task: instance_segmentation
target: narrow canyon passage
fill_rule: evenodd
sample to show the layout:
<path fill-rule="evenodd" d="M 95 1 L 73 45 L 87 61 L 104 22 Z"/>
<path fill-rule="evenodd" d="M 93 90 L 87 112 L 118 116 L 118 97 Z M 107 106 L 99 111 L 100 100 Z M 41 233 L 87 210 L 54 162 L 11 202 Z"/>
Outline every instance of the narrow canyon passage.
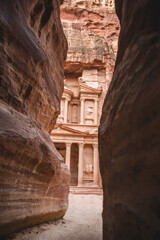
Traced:
<path fill-rule="evenodd" d="M 116 59 L 119 28 L 119 22 L 115 12 L 114 1 L 107 0 L 103 1 L 87 0 L 83 1 L 67 0 L 4 0 L 0 0 L 0 129 L 0 239 L 23 229 L 60 218 L 66 213 L 68 205 L 68 193 L 70 185 L 76 191 L 81 190 L 89 194 L 102 191 L 102 181 L 99 166 L 98 143 L 98 131 L 103 103 L 110 84 Z M 101 198 L 84 196 L 82 202 L 79 195 L 72 198 L 70 209 L 65 216 L 65 224 L 60 221 L 38 227 L 13 237 L 21 239 L 63 239 L 63 233 L 65 239 L 101 239 Z"/>
<path fill-rule="evenodd" d="M 0 157 L 0 239 L 29 240 L 102 240 L 102 195 L 90 195 L 102 192 L 102 186 L 104 195 L 103 208 L 103 240 L 160 240 L 160 107 L 160 0 L 154 0 L 133 1 L 125 0 L 0 0 Z M 68 206 L 68 196 L 69 190 L 73 194 L 69 196 L 69 209 Z"/>
<path fill-rule="evenodd" d="M 102 211 L 102 205 L 103 195 L 76 195 L 70 194 L 69 199 L 69 207 L 67 212 L 63 219 L 58 220 L 53 222 L 42 224 L 35 227 L 29 228 L 16 234 L 14 234 L 4 240 L 12 239 L 13 240 L 30 240 L 28 239 L 37 240 L 64 240 L 62 239 L 69 240 L 102 240 L 102 219 L 101 215 Z"/>

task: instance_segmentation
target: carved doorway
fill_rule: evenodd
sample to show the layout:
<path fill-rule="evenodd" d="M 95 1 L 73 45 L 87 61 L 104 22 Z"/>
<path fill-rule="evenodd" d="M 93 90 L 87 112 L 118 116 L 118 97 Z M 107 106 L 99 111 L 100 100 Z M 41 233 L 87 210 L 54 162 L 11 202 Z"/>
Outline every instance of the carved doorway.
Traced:
<path fill-rule="evenodd" d="M 71 161 L 70 165 L 71 177 L 71 186 L 77 186 L 78 184 L 78 165 L 79 151 L 78 144 L 74 143 L 73 142 L 71 149 Z"/>

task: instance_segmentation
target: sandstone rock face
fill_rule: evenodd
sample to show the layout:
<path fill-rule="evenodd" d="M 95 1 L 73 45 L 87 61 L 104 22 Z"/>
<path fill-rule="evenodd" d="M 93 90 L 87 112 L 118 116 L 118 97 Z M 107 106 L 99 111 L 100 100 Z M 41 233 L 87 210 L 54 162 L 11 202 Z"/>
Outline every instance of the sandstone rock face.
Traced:
<path fill-rule="evenodd" d="M 64 66 L 65 72 L 65 84 L 67 88 L 72 89 L 74 93 L 76 98 L 78 98 L 78 92 L 75 90 L 78 89 L 78 78 L 81 77 L 90 86 L 94 88 L 99 87 L 102 91 L 98 101 L 98 124 L 100 118 L 103 102 L 111 80 L 115 63 L 117 51 L 117 46 L 119 31 L 119 21 L 115 13 L 114 1 L 104 0 L 65 0 L 61 8 L 61 18 L 63 27 L 68 43 L 68 49 L 67 58 Z"/>
<path fill-rule="evenodd" d="M 103 112 L 99 129 L 99 141 L 100 161 L 104 192 L 104 204 L 103 219 L 104 239 L 111 240 L 127 239 L 134 240 L 136 239 L 141 240 L 156 240 L 160 239 L 160 163 L 159 159 L 160 153 L 160 129 L 159 125 L 160 119 L 160 58 L 159 54 L 160 48 L 160 34 L 159 36 L 160 24 L 159 9 L 160 5 L 159 1 L 130 1 L 116 0 L 117 13 L 120 19 L 121 25 L 121 29 L 119 43 L 119 48 L 115 70 L 103 108 Z"/>
<path fill-rule="evenodd" d="M 60 5 L 62 1 L 52 0 L 26 0 L 18 0 L 12 1 L 6 0 L 0 2 L 0 56 L 1 60 L 0 65 L 0 203 L 0 236 L 2 236 L 19 229 L 23 227 L 58 218 L 63 216 L 67 208 L 68 200 L 68 191 L 70 176 L 69 172 L 62 158 L 56 150 L 48 134 L 54 126 L 59 110 L 60 101 L 63 90 L 63 84 L 64 76 L 63 72 L 64 62 L 66 56 L 67 46 L 60 21 L 59 12 Z"/>
<path fill-rule="evenodd" d="M 106 69 L 106 63 L 107 65 L 107 71 L 110 79 L 112 74 L 115 63 L 115 61 L 117 50 L 117 42 L 119 31 L 119 22 L 115 13 L 114 5 L 114 1 L 102 0 L 94 1 L 96 0 L 88 0 L 82 1 L 78 0 L 65 0 L 61 8 L 61 17 L 64 31 L 67 38 L 68 44 L 68 51 L 67 60 L 65 64 L 65 73 L 76 73 L 80 75 L 83 71 L 84 68 L 90 69 L 93 68 L 102 69 Z"/>

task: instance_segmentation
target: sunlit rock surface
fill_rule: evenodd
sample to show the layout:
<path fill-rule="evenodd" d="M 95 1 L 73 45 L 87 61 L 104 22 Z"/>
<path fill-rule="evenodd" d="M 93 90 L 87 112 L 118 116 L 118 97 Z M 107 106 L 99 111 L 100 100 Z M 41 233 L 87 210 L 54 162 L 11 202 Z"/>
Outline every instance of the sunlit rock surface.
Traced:
<path fill-rule="evenodd" d="M 121 22 L 121 27 L 118 56 L 114 74 L 103 108 L 101 123 L 99 128 L 100 160 L 104 192 L 104 205 L 103 216 L 104 240 L 136 240 L 152 240 L 156 240 L 160 239 L 160 141 L 160 80 L 160 36 L 159 32 L 160 28 L 160 18 L 159 11 L 160 5 L 159 1 L 130 1 L 116 0 L 117 13 Z"/>
<path fill-rule="evenodd" d="M 67 49 L 67 44 L 65 39 L 60 21 L 59 10 L 62 1 L 55 0 L 42 1 L 44 0 L 18 0 L 12 1 L 6 0 L 0 2 L 0 105 L 0 213 L 0 237 L 23 227 L 58 218 L 63 216 L 67 208 L 68 203 L 68 199 L 69 172 L 61 157 L 56 150 L 49 136 L 49 134 L 55 123 L 59 110 L 60 101 L 63 90 L 63 79 L 64 81 L 63 67 Z"/>
<path fill-rule="evenodd" d="M 89 0 L 82 1 L 72 0 L 65 0 L 61 8 L 61 17 L 64 31 L 68 41 L 68 49 L 67 60 L 65 64 L 65 72 L 70 73 L 81 74 L 84 68 L 87 69 L 95 68 L 101 70 L 106 68 L 110 79 L 113 72 L 117 51 L 117 42 L 119 31 L 119 22 L 115 13 L 114 1 L 105 0 L 101 1 Z"/>
<path fill-rule="evenodd" d="M 76 114 L 80 124 L 81 95 L 79 92 L 79 77 L 81 77 L 84 83 L 93 88 L 101 90 L 98 100 L 98 124 L 100 119 L 103 102 L 111 80 L 115 63 L 117 52 L 119 29 L 119 21 L 115 12 L 114 1 L 108 0 L 64 0 L 60 13 L 63 27 L 68 43 L 68 49 L 67 58 L 64 66 L 65 74 L 65 86 L 74 92 L 74 96 L 69 105 L 69 109 L 72 102 L 79 100 L 79 106 Z M 87 92 L 87 98 L 92 101 L 88 104 L 86 98 L 85 104 L 92 108 L 93 94 Z M 71 117 L 71 113 L 68 117 L 68 124 Z M 78 129 L 84 131 L 84 130 L 80 125 Z M 87 112 L 85 109 L 84 118 Z M 90 123 L 94 123 L 92 119 Z M 62 117 L 63 115 L 63 109 L 62 111 Z M 94 129 L 96 132 L 98 129 Z"/>

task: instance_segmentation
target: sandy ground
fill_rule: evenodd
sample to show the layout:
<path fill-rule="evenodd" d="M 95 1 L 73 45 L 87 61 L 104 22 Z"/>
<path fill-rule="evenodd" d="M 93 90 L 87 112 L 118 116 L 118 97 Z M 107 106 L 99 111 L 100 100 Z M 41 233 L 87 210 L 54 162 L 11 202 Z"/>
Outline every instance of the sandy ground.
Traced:
<path fill-rule="evenodd" d="M 103 197 L 96 195 L 69 195 L 69 208 L 66 214 L 63 219 L 45 224 L 42 224 L 35 227 L 29 228 L 23 231 L 13 235 L 7 238 L 7 240 L 13 239 L 14 240 L 72 240 L 102 240 L 102 220 L 101 216 L 102 210 L 102 201 Z"/>

